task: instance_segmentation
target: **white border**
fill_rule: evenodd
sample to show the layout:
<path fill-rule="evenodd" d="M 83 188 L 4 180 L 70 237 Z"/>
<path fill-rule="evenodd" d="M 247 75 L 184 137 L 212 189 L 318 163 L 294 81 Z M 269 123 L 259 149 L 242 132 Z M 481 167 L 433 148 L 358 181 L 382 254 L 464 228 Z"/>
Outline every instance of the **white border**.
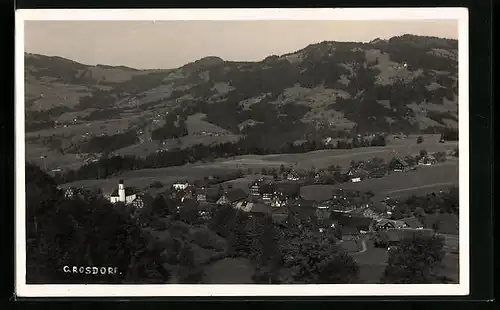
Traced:
<path fill-rule="evenodd" d="M 168 10 L 134 9 L 112 10 L 99 9 L 77 10 L 16 10 L 15 44 L 16 49 L 15 62 L 16 94 L 15 116 L 16 154 L 16 214 L 16 294 L 20 297 L 109 297 L 206 296 L 333 296 L 420 295 L 424 296 L 447 295 L 469 295 L 469 175 L 468 64 L 468 10 L 464 8 L 355 8 L 343 9 L 182 9 Z M 385 285 L 376 284 L 346 285 L 26 285 L 25 280 L 26 273 L 25 232 L 25 150 L 24 125 L 24 20 L 31 20 L 432 20 L 435 19 L 458 19 L 459 36 L 459 155 L 460 210 L 459 221 L 460 269 L 459 284 Z"/>

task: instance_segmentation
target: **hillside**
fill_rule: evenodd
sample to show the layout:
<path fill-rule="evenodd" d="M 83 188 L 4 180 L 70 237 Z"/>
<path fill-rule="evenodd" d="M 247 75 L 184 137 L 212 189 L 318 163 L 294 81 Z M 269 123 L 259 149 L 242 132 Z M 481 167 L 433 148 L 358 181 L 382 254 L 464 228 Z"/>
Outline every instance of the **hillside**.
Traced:
<path fill-rule="evenodd" d="M 127 143 L 115 145 L 114 150 L 135 145 L 147 154 L 159 148 L 232 141 L 244 136 L 258 140 L 265 134 L 266 140 L 261 147 L 276 147 L 298 140 L 340 136 L 349 133 L 383 132 L 430 133 L 437 132 L 444 127 L 457 127 L 458 118 L 457 89 L 458 64 L 457 59 L 458 41 L 431 37 L 406 35 L 386 40 L 376 39 L 368 43 L 338 42 L 324 42 L 310 45 L 298 51 L 280 56 L 272 55 L 259 62 L 229 62 L 214 56 L 204 58 L 176 69 L 160 70 L 138 70 L 122 66 L 114 67 L 102 65 L 90 66 L 62 58 L 29 54 L 25 55 L 26 107 L 26 128 L 28 141 L 34 146 L 40 147 L 40 137 L 51 137 L 59 139 L 55 144 L 67 153 L 91 153 L 92 137 L 118 134 L 135 136 Z"/>

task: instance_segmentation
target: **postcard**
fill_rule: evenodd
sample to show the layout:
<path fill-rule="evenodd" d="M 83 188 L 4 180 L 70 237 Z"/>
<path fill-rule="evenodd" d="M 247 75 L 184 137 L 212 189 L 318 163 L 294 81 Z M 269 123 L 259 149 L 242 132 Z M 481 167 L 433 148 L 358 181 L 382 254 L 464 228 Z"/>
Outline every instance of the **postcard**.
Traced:
<path fill-rule="evenodd" d="M 334 9 L 25 10 L 16 11 L 16 295 L 24 297 L 264 296 L 424 296 L 469 294 L 469 258 L 468 13 L 466 8 L 348 8 Z"/>

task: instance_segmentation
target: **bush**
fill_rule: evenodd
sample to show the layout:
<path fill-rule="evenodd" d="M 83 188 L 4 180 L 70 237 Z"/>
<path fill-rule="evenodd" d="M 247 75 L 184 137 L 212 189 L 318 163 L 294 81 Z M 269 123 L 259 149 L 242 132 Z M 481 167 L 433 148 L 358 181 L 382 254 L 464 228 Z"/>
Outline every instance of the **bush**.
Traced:
<path fill-rule="evenodd" d="M 155 182 L 151 183 L 150 188 L 162 188 L 164 186 L 163 183 L 162 183 L 159 181 L 153 181 Z"/>

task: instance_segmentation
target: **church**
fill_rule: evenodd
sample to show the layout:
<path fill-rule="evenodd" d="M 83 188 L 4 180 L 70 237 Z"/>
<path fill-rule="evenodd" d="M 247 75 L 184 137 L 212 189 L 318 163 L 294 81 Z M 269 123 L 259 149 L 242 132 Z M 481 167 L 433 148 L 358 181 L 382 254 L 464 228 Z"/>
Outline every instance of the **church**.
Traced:
<path fill-rule="evenodd" d="M 123 179 L 119 181 L 118 189 L 115 189 L 114 191 L 109 198 L 111 203 L 113 203 L 122 202 L 126 204 L 130 204 L 136 200 L 137 196 L 137 192 L 135 188 L 129 187 L 124 188 L 124 184 Z"/>

